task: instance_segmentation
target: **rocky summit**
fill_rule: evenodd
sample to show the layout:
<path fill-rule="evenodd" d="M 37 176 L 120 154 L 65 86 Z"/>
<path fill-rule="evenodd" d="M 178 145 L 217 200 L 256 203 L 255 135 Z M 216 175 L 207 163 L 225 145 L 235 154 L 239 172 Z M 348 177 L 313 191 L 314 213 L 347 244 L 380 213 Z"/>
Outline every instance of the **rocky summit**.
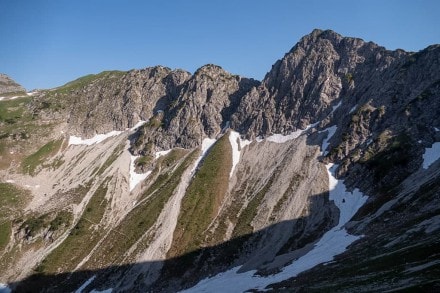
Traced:
<path fill-rule="evenodd" d="M 0 73 L 0 95 L 4 96 L 3 97 L 3 98 L 8 97 L 20 95 L 22 95 L 26 92 L 25 89 L 14 81 L 8 76 Z"/>
<path fill-rule="evenodd" d="M 404 290 L 434 292 L 440 289 L 440 45 L 432 45 L 418 52 L 390 51 L 374 43 L 340 35 L 332 31 L 314 30 L 275 63 L 261 82 L 229 73 L 217 65 L 208 64 L 191 73 L 161 66 L 125 72 L 109 71 L 82 77 L 58 88 L 34 91 L 31 95 L 5 75 L 0 75 L 0 282 L 0 290 L 19 292 L 257 292 L 379 292 Z"/>

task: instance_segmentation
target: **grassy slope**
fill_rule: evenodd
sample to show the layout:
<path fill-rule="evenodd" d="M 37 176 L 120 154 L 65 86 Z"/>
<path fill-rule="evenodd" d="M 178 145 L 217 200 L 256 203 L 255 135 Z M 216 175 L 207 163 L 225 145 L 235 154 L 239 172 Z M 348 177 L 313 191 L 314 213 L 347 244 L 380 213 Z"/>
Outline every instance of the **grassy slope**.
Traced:
<path fill-rule="evenodd" d="M 25 96 L 12 100 L 0 101 L 0 168 L 5 169 L 9 167 L 13 161 L 21 162 L 27 151 L 25 151 L 34 149 L 35 145 L 42 143 L 42 138 L 47 138 L 47 133 L 51 133 L 54 125 L 54 121 L 43 121 L 33 114 L 31 105 L 34 98 Z M 44 143 L 48 142 L 43 140 Z"/>
<path fill-rule="evenodd" d="M 86 265 L 89 268 L 106 266 L 115 263 L 121 263 L 126 252 L 153 226 L 165 205 L 172 195 L 180 182 L 182 174 L 191 164 L 195 160 L 196 152 L 192 152 L 182 159 L 175 161 L 183 152 L 174 150 L 159 162 L 164 166 L 171 164 L 169 167 L 176 167 L 165 174 L 157 177 L 156 181 L 146 191 L 142 196 L 145 200 L 128 213 L 128 214 L 110 233 L 107 238 L 92 256 Z M 144 239 L 140 244 L 142 249 L 148 246 L 148 239 Z"/>
<path fill-rule="evenodd" d="M 201 166 L 195 175 L 186 192 L 185 196 L 182 201 L 182 205 L 173 239 L 173 243 L 168 256 L 177 256 L 195 250 L 205 243 L 206 230 L 214 218 L 217 214 L 227 190 L 229 181 L 229 173 L 232 166 L 232 149 L 226 133 L 211 149 L 203 161 Z"/>
<path fill-rule="evenodd" d="M 75 96 L 70 95 L 73 93 L 97 82 L 113 82 L 126 74 L 126 71 L 105 71 L 100 73 L 87 75 L 79 78 L 64 85 L 59 87 L 52 90 L 46 91 L 45 97 L 39 101 L 36 105 L 36 111 L 45 110 L 49 109 L 56 112 L 59 111 L 63 111 L 69 108 L 69 104 L 75 101 Z"/>
<path fill-rule="evenodd" d="M 25 97 L 12 100 L 0 101 L 0 169 L 8 168 L 14 156 L 10 153 L 11 149 L 30 137 L 32 133 L 32 129 L 30 129 L 33 124 L 31 114 L 27 111 L 27 107 L 32 97 Z"/>
<path fill-rule="evenodd" d="M 20 216 L 25 205 L 30 195 L 29 191 L 17 187 L 13 184 L 7 183 L 0 183 L 0 253 L 5 248 L 9 241 L 11 233 L 12 221 Z M 1 257 L 0 259 L 0 267 L 1 265 Z"/>
<path fill-rule="evenodd" d="M 91 198 L 87 205 L 83 214 L 78 222 L 72 230 L 66 240 L 62 243 L 46 257 L 37 269 L 38 272 L 51 273 L 72 271 L 77 265 L 93 248 L 103 235 L 104 231 L 98 227 L 107 207 L 107 201 L 105 198 L 107 192 L 108 177 L 98 188 Z"/>
<path fill-rule="evenodd" d="M 63 142 L 63 139 L 54 140 L 49 142 L 42 146 L 39 150 L 23 159 L 22 164 L 22 171 L 27 174 L 35 175 L 38 167 L 45 163 L 47 159 L 56 154 L 59 150 Z"/>

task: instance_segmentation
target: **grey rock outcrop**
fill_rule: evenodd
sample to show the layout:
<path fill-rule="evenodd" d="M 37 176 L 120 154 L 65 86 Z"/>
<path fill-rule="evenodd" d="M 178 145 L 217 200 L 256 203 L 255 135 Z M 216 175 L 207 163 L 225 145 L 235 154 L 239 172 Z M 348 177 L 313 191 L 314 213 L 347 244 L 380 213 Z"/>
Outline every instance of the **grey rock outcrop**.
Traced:
<path fill-rule="evenodd" d="M 146 124 L 140 131 L 140 133 L 133 148 L 134 153 L 148 154 L 148 150 L 170 149 L 174 147 L 192 148 L 201 144 L 204 138 L 208 137 L 213 138 L 220 134 L 223 128 L 228 125 L 232 114 L 234 113 L 243 95 L 248 92 L 250 88 L 260 83 L 257 81 L 230 74 L 218 66 L 212 65 L 205 65 L 196 71 L 194 75 L 183 85 L 179 93 L 169 105 L 165 108 L 160 118 L 160 125 L 153 123 Z"/>
<path fill-rule="evenodd" d="M 237 112 L 234 116 L 232 126 L 246 132 L 248 137 L 252 137 L 274 133 L 287 133 L 304 128 L 313 123 L 323 120 L 342 99 L 346 101 L 344 109 L 355 104 L 353 96 L 359 99 L 355 92 L 363 92 L 373 84 L 380 89 L 384 83 L 383 72 L 388 68 L 408 54 L 402 51 L 389 51 L 373 43 L 368 43 L 356 38 L 345 38 L 332 31 L 314 30 L 311 34 L 302 38 L 283 59 L 277 61 L 263 81 L 261 87 L 254 89 L 244 98 Z"/>
<path fill-rule="evenodd" d="M 424 146 L 430 146 L 436 139 L 434 128 L 440 125 L 439 117 L 440 45 L 433 45 L 417 53 L 410 53 L 402 50 L 390 51 L 371 42 L 366 42 L 360 39 L 343 37 L 332 31 L 314 30 L 311 34 L 304 37 L 280 60 L 275 63 L 260 86 L 252 88 L 243 98 L 232 118 L 231 127 L 250 138 L 278 133 L 288 134 L 316 123 L 318 130 L 323 130 L 332 125 L 337 127 L 336 134 L 331 138 L 326 160 L 342 163 L 338 175 L 347 177 L 349 185 L 360 187 L 367 192 L 375 188 L 389 188 L 395 185 L 417 169 L 421 163 L 422 148 L 417 145 L 419 140 Z M 390 155 L 394 157 L 408 157 L 406 161 L 389 161 L 395 170 L 385 177 L 379 176 L 376 169 L 366 162 L 373 158 L 379 159 L 381 155 Z M 401 144 L 400 148 L 392 148 L 397 144 Z M 430 123 L 431 127 L 421 127 Z"/>
<path fill-rule="evenodd" d="M 437 139 L 434 127 L 440 126 L 438 101 L 440 78 L 439 65 L 440 45 L 434 45 L 417 53 L 410 53 L 402 50 L 390 51 L 371 42 L 366 42 L 360 39 L 344 37 L 332 31 L 315 30 L 310 34 L 304 37 L 280 60 L 275 63 L 262 82 L 229 74 L 219 66 L 207 65 L 196 71 L 194 75 L 181 70 L 172 70 L 162 66 L 126 72 L 106 72 L 80 79 L 54 91 L 47 92 L 44 99 L 63 105 L 54 107 L 66 115 L 70 133 L 86 137 L 115 130 L 124 130 L 133 126 L 140 120 L 150 120 L 133 136 L 131 150 L 133 154 L 151 155 L 156 151 L 170 149 L 174 147 L 192 148 L 201 144 L 204 138 L 214 138 L 228 126 L 250 139 L 275 133 L 287 134 L 314 124 L 319 131 L 331 126 L 338 126 L 335 135 L 331 138 L 326 160 L 340 163 L 339 176 L 348 176 L 348 185 L 361 187 L 366 191 L 374 187 L 396 184 L 421 164 L 421 149 L 415 143 L 421 139 L 423 145 L 428 146 Z M 390 145 L 406 137 L 404 155 L 412 158 L 397 174 L 376 180 L 377 174 L 365 162 L 389 149 Z M 362 183 L 349 176 L 360 172 L 368 175 Z M 429 128 L 417 126 L 431 123 L 433 127 Z M 433 105 L 428 110 L 425 104 Z"/>
<path fill-rule="evenodd" d="M 173 70 L 160 66 L 139 70 L 135 70 L 127 72 L 110 72 L 95 79 L 85 86 L 74 89 L 68 94 L 72 98 L 68 121 L 70 133 L 86 137 L 90 137 L 96 134 L 108 132 L 114 130 L 124 130 L 133 126 L 141 120 L 148 120 L 156 112 L 165 108 L 175 97 L 183 83 L 189 78 L 190 74 L 182 70 Z"/>
<path fill-rule="evenodd" d="M 22 94 L 26 92 L 26 90 L 20 85 L 13 80 L 8 76 L 0 73 L 0 95 L 5 95 L 9 94 L 11 95 L 18 94 Z"/>
<path fill-rule="evenodd" d="M 133 126 L 140 120 L 150 120 L 133 136 L 131 150 L 133 154 L 151 155 L 156 151 L 170 149 L 174 147 L 192 148 L 201 144 L 204 138 L 215 138 L 226 127 L 231 127 L 250 139 L 275 133 L 285 134 L 317 124 L 317 130 L 323 130 L 330 126 L 337 126 L 336 132 L 330 141 L 325 160 L 341 163 L 338 175 L 347 177 L 349 185 L 362 187 L 366 191 L 372 188 L 395 185 L 420 165 L 422 149 L 415 144 L 421 139 L 423 145 L 428 146 L 437 139 L 434 127 L 440 126 L 438 101 L 440 78 L 440 45 L 433 45 L 417 53 L 406 52 L 402 50 L 390 51 L 371 42 L 366 42 L 360 39 L 344 37 L 332 31 L 315 30 L 310 34 L 304 37 L 280 60 L 275 63 L 262 82 L 229 74 L 219 66 L 207 65 L 196 71 L 194 75 L 181 70 L 172 70 L 162 66 L 126 72 L 106 72 L 80 79 L 54 91 L 47 92 L 44 99 L 63 104 L 55 108 L 66 114 L 70 133 L 86 137 L 115 130 L 124 130 Z M 399 155 L 412 157 L 396 174 L 377 180 L 377 173 L 364 162 L 389 150 L 390 146 L 404 138 L 405 152 Z M 362 183 L 349 175 L 360 173 L 368 174 Z M 429 123 L 433 124 L 431 128 L 419 127 Z M 426 104 L 433 105 L 427 109 Z"/>

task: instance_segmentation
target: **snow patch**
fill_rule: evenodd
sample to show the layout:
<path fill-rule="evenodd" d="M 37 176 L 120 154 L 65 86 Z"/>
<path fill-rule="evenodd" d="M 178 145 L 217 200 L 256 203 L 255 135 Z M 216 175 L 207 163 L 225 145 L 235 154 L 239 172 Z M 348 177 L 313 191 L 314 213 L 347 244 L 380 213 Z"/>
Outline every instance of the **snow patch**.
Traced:
<path fill-rule="evenodd" d="M 436 127 L 434 127 L 434 129 L 437 133 L 438 132 L 440 131 L 440 129 L 439 129 Z"/>
<path fill-rule="evenodd" d="M 241 150 L 252 143 L 252 141 L 246 139 L 244 140 L 240 139 L 240 148 Z"/>
<path fill-rule="evenodd" d="M 0 283 L 0 293 L 11 293 L 12 291 L 6 284 Z"/>
<path fill-rule="evenodd" d="M 423 155 L 423 168 L 426 169 L 436 161 L 440 158 L 440 142 L 436 142 L 430 147 L 432 148 L 427 148 L 426 147 L 425 152 Z"/>
<path fill-rule="evenodd" d="M 267 138 L 266 140 L 271 142 L 278 143 L 284 143 L 293 139 L 297 138 L 302 134 L 302 130 L 298 130 L 294 132 L 293 132 L 288 135 L 276 134 L 274 134 L 268 137 Z"/>
<path fill-rule="evenodd" d="M 122 131 L 111 131 L 111 132 L 104 134 L 98 134 L 93 137 L 89 139 L 82 139 L 81 137 L 71 136 L 69 137 L 69 141 L 68 145 L 87 145 L 89 146 L 94 144 L 99 143 L 110 137 L 116 136 L 122 133 Z"/>
<path fill-rule="evenodd" d="M 171 148 L 170 150 L 160 151 L 155 153 L 155 157 L 156 159 L 162 156 L 164 156 L 168 154 L 170 151 L 171 153 Z"/>
<path fill-rule="evenodd" d="M 232 149 L 232 167 L 230 173 L 230 178 L 231 178 L 238 163 L 240 159 L 241 151 L 244 147 L 251 144 L 251 141 L 247 140 L 242 140 L 239 133 L 231 130 L 230 132 L 229 139 Z"/>
<path fill-rule="evenodd" d="M 5 100 L 12 100 L 23 97 L 24 96 L 14 96 L 12 97 L 0 97 L 0 101 Z"/>
<path fill-rule="evenodd" d="M 274 134 L 266 138 L 266 140 L 271 142 L 278 143 L 284 143 L 293 139 L 295 139 L 302 135 L 304 133 L 311 128 L 315 127 L 319 122 L 312 124 L 307 126 L 304 130 L 299 129 L 293 132 L 288 135 L 276 134 Z M 258 139 L 257 137 L 257 142 L 259 142 Z"/>
<path fill-rule="evenodd" d="M 333 107 L 331 113 L 328 115 L 331 115 L 341 106 L 342 102 L 342 100 L 340 100 L 338 104 L 334 106 Z"/>
<path fill-rule="evenodd" d="M 6 182 L 7 183 L 15 183 L 15 181 L 11 179 L 7 179 Z"/>
<path fill-rule="evenodd" d="M 253 289 L 262 290 L 267 286 L 296 276 L 300 273 L 312 268 L 321 263 L 325 263 L 333 260 L 335 256 L 345 251 L 349 245 L 359 238 L 359 236 L 350 235 L 343 226 L 349 221 L 361 206 L 365 203 L 367 198 L 357 188 L 352 192 L 346 191 L 345 185 L 334 177 L 334 172 L 338 165 L 328 164 L 326 166 L 329 177 L 329 197 L 340 210 L 339 222 L 337 226 L 325 233 L 319 241 L 315 244 L 313 249 L 289 265 L 283 268 L 280 273 L 265 277 L 254 275 L 256 271 L 250 271 L 242 273 L 236 273 L 241 267 L 236 267 L 213 277 L 202 280 L 197 285 L 182 292 L 243 292 Z"/>
<path fill-rule="evenodd" d="M 202 150 L 202 152 L 198 159 L 196 161 L 191 171 L 192 174 L 194 174 L 201 160 L 203 159 L 207 152 L 211 147 L 217 140 L 216 139 L 206 138 L 202 141 L 201 152 Z"/>
<path fill-rule="evenodd" d="M 327 136 L 324 140 L 322 144 L 321 151 L 322 151 L 324 156 L 328 153 L 327 149 L 330 143 L 329 142 L 329 141 L 333 136 L 335 133 L 337 129 L 337 126 L 335 125 L 319 132 L 321 133 L 327 131 L 328 131 L 328 135 Z"/>
<path fill-rule="evenodd" d="M 146 179 L 151 173 L 151 171 L 147 171 L 146 173 L 142 173 L 140 174 L 135 172 L 135 160 L 141 156 L 131 156 L 129 172 L 130 172 L 129 178 L 129 182 L 130 192 L 142 181 Z"/>
<path fill-rule="evenodd" d="M 422 229 L 426 230 L 425 231 L 425 233 L 431 233 L 439 229 L 440 229 L 440 215 L 438 215 L 426 220 L 425 220 L 417 225 L 417 226 L 414 230 L 414 232 L 420 231 Z"/>
<path fill-rule="evenodd" d="M 346 190 L 345 184 L 341 181 L 337 180 L 334 176 L 335 171 L 338 166 L 331 164 L 327 164 L 326 166 L 329 177 L 330 200 L 333 200 L 340 211 L 339 223 L 337 227 L 341 227 L 350 220 L 359 209 L 366 201 L 368 197 L 362 194 L 357 188 L 350 192 Z"/>
<path fill-rule="evenodd" d="M 428 262 L 428 263 L 413 267 L 405 270 L 404 273 L 411 273 L 423 270 L 432 266 L 436 265 L 440 263 L 440 260 L 433 260 L 435 261 Z"/>
<path fill-rule="evenodd" d="M 229 137 L 229 139 L 232 149 L 232 167 L 230 173 L 230 179 L 232 176 L 236 166 L 238 163 L 240 158 L 241 150 L 246 146 L 251 144 L 251 141 L 247 140 L 242 140 L 239 133 L 231 130 Z"/>
<path fill-rule="evenodd" d="M 85 288 L 91 283 L 93 282 L 96 277 L 97 276 L 93 276 L 85 282 L 82 286 L 75 291 L 75 293 L 82 293 Z"/>
<path fill-rule="evenodd" d="M 240 157 L 240 147 L 239 143 L 240 139 L 240 135 L 239 133 L 234 131 L 230 131 L 229 139 L 232 149 L 232 166 L 229 177 L 231 178 L 235 169 L 235 168 L 239 161 Z"/>
<path fill-rule="evenodd" d="M 216 141 L 216 139 L 206 138 L 205 138 L 202 143 L 202 153 L 205 154 L 209 149 Z"/>
<path fill-rule="evenodd" d="M 94 289 L 89 293 L 112 293 L 113 289 L 114 288 L 110 288 L 102 291 L 99 291 Z"/>
<path fill-rule="evenodd" d="M 357 104 L 351 108 L 349 112 L 349 114 L 353 113 L 356 109 L 358 106 Z"/>
<path fill-rule="evenodd" d="M 35 186 L 26 184 L 23 186 L 28 189 L 34 188 L 35 189 L 41 188 L 40 187 L 40 185 L 33 185 Z"/>
<path fill-rule="evenodd" d="M 130 131 L 132 131 L 136 130 L 141 126 L 148 122 L 148 121 L 141 120 L 131 128 L 130 127 Z"/>

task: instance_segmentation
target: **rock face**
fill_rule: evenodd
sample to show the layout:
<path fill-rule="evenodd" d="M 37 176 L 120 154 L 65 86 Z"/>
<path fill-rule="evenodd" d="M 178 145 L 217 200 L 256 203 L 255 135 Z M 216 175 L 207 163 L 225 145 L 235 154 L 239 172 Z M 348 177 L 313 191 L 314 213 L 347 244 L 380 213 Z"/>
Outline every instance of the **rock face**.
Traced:
<path fill-rule="evenodd" d="M 270 71 L 266 76 L 261 87 L 248 94 L 243 100 L 235 117 L 233 126 L 239 127 L 248 132 L 248 136 L 263 135 L 273 133 L 288 133 L 299 128 L 303 129 L 310 124 L 323 120 L 341 99 L 360 99 L 354 90 L 364 93 L 367 83 L 377 86 L 376 90 L 382 88 L 384 71 L 393 66 L 396 61 L 404 59 L 409 54 L 402 51 L 391 52 L 373 43 L 366 43 L 360 39 L 350 38 L 344 38 L 332 31 L 314 30 L 311 34 L 303 37 L 297 45 L 280 60 L 275 63 Z M 254 114 L 255 109 L 259 110 Z"/>
<path fill-rule="evenodd" d="M 158 66 L 150 68 L 125 72 L 112 71 L 86 77 L 73 82 L 49 94 L 51 100 L 58 100 L 63 99 L 61 108 L 66 112 L 69 131 L 73 134 L 88 138 L 100 133 L 105 133 L 114 130 L 124 130 L 132 127 L 140 120 L 148 120 L 155 113 L 162 110 L 173 101 L 183 85 L 191 77 L 188 72 L 181 70 L 173 71 L 165 67 Z"/>
<path fill-rule="evenodd" d="M 18 94 L 22 94 L 26 92 L 26 90 L 20 85 L 13 80 L 8 76 L 0 73 L 0 95 L 7 95 L 7 94 L 11 95 Z"/>
<path fill-rule="evenodd" d="M 251 87 L 259 84 L 259 82 L 253 80 L 231 75 L 218 66 L 212 65 L 207 65 L 197 70 L 193 76 L 187 80 L 187 81 L 171 102 L 167 108 L 166 106 L 160 118 L 160 125 L 150 124 L 145 125 L 133 148 L 133 153 L 139 153 L 146 154 L 148 149 L 156 151 L 170 149 L 176 147 L 190 148 L 195 147 L 201 144 L 204 138 L 215 138 L 221 133 L 222 129 L 228 126 L 231 116 L 235 111 L 242 97 Z"/>
<path fill-rule="evenodd" d="M 59 148 L 50 140 L 35 153 L 29 152 L 21 164 L 41 163 L 29 177 L 16 170 L 13 164 L 0 175 L 25 186 L 36 186 L 34 182 L 48 182 L 45 186 L 35 188 L 25 213 L 10 207 L 10 239 L 7 245 L 0 243 L 0 271 L 18 291 L 41 287 L 48 291 L 75 290 L 86 281 L 91 280 L 86 290 L 113 288 L 116 292 L 131 291 L 173 292 L 193 286 L 207 278 L 196 290 L 214 291 L 216 282 L 227 276 L 241 286 L 250 280 L 243 290 L 260 290 L 269 285 L 279 291 L 383 291 L 404 288 L 419 290 L 438 290 L 440 222 L 439 218 L 440 154 L 435 152 L 440 141 L 440 45 L 433 45 L 417 53 L 390 51 L 371 42 L 341 36 L 333 31 L 315 30 L 298 42 L 282 59 L 277 61 L 261 82 L 230 74 L 217 65 L 205 65 L 192 74 L 159 66 L 126 72 L 111 71 L 84 77 L 56 89 L 41 92 L 26 106 L 30 118 L 23 122 L 57 126 Z M 68 134 L 89 138 L 115 130 L 121 131 L 101 142 L 86 146 L 62 145 Z M 354 239 L 327 260 L 309 264 L 323 256 L 316 252 L 331 241 L 330 251 L 348 239 Z M 336 244 L 328 236 L 345 234 Z M 135 174 L 136 165 L 145 175 Z M 287 273 L 293 265 L 296 273 Z"/>

